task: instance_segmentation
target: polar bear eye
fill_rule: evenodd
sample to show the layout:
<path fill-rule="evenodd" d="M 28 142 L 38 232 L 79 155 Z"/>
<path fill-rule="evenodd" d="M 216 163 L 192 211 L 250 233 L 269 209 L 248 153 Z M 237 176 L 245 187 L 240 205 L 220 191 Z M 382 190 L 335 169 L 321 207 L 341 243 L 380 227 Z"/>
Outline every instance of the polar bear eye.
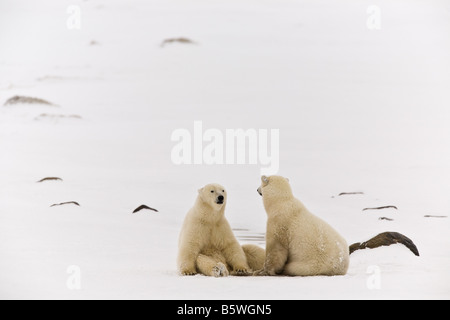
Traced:
<path fill-rule="evenodd" d="M 223 193 L 225 193 L 225 190 L 222 190 Z"/>
<path fill-rule="evenodd" d="M 212 190 L 211 189 L 211 193 L 214 193 L 216 191 Z"/>

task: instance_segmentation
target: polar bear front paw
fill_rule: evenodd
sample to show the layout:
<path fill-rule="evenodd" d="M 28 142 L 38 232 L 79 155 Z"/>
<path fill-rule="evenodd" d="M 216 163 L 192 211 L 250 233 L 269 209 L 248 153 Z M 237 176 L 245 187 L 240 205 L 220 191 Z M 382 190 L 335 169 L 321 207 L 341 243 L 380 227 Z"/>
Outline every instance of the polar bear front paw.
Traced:
<path fill-rule="evenodd" d="M 216 266 L 213 267 L 212 271 L 212 275 L 215 277 L 225 277 L 229 276 L 229 272 L 224 264 L 219 262 Z"/>
<path fill-rule="evenodd" d="M 244 269 L 238 269 L 234 270 L 232 274 L 235 276 L 248 276 L 252 275 L 252 272 L 248 271 L 250 270 Z"/>
<path fill-rule="evenodd" d="M 185 270 L 181 272 L 181 275 L 184 276 L 192 276 L 197 275 L 197 272 L 193 270 Z"/>

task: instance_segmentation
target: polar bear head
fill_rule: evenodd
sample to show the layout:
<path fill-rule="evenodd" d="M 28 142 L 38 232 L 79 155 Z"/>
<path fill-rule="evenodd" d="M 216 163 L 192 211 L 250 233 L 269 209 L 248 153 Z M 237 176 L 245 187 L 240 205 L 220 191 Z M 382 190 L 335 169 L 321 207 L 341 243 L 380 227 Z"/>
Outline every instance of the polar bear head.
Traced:
<path fill-rule="evenodd" d="M 220 210 L 225 208 L 227 197 L 226 191 L 224 187 L 218 184 L 209 184 L 199 190 L 199 198 L 202 202 L 202 203 L 207 205 L 211 207 L 216 210 Z"/>
<path fill-rule="evenodd" d="M 261 185 L 257 191 L 263 198 L 264 203 L 273 203 L 279 201 L 285 201 L 293 198 L 292 190 L 288 179 L 280 176 L 269 176 L 271 177 L 262 176 L 261 181 Z"/>

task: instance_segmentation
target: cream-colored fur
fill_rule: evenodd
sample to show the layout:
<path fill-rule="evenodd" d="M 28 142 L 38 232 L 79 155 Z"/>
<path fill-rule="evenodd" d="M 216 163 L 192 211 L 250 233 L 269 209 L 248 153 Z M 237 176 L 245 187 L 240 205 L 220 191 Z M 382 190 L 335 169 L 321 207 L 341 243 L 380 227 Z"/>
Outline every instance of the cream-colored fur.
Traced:
<path fill-rule="evenodd" d="M 180 234 L 179 243 L 178 266 L 179 270 L 182 275 L 193 275 L 200 273 L 208 276 L 221 277 L 230 275 L 250 275 L 253 270 L 257 270 L 262 268 L 264 261 L 264 249 L 251 245 L 241 246 L 235 237 L 229 224 L 224 215 L 226 205 L 227 197 L 225 189 L 221 186 L 217 184 L 210 184 L 199 190 L 198 196 L 194 206 L 188 213 L 186 217 Z M 220 201 L 222 196 L 224 201 Z"/>
<path fill-rule="evenodd" d="M 266 257 L 264 269 L 256 272 L 255 275 L 276 275 L 280 274 L 292 276 L 310 276 L 323 275 L 330 276 L 346 274 L 349 264 L 349 248 L 344 238 L 326 222 L 315 216 L 297 199 L 293 195 L 288 179 L 279 176 L 263 177 L 261 187 L 257 190 L 263 197 L 264 206 L 268 216 L 266 240 Z"/>

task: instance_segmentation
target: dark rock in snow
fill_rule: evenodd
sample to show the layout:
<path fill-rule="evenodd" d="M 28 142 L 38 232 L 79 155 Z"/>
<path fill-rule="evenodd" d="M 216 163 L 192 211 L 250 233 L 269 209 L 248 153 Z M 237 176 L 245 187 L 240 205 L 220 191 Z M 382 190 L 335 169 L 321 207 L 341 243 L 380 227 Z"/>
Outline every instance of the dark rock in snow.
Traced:
<path fill-rule="evenodd" d="M 74 201 L 70 201 L 72 202 L 65 202 L 57 204 L 54 204 L 50 206 L 52 207 L 66 205 L 72 204 L 78 206 L 80 206 L 80 204 Z"/>
<path fill-rule="evenodd" d="M 165 47 L 168 44 L 176 43 L 187 44 L 195 44 L 197 43 L 187 38 L 180 37 L 182 38 L 174 38 L 166 39 L 161 43 L 161 47 Z"/>
<path fill-rule="evenodd" d="M 150 210 L 156 212 L 157 212 L 159 211 L 153 208 L 151 208 L 145 205 L 142 205 L 140 206 L 133 211 L 133 214 L 145 209 L 146 210 Z"/>
<path fill-rule="evenodd" d="M 395 206 L 382 206 L 382 207 L 366 208 L 363 209 L 363 211 L 374 210 L 392 209 L 398 210 L 399 209 Z"/>
<path fill-rule="evenodd" d="M 388 246 L 399 243 L 404 245 L 413 252 L 416 256 L 420 256 L 419 252 L 416 246 L 411 239 L 399 233 L 395 232 L 386 232 L 380 234 L 365 242 L 352 244 L 349 249 L 351 255 L 354 251 L 368 248 L 372 249 L 377 248 L 383 246 Z"/>
<path fill-rule="evenodd" d="M 54 104 L 42 99 L 38 98 L 22 96 L 14 96 L 6 101 L 4 105 L 5 106 L 7 106 L 19 104 L 40 104 L 52 106 L 56 106 Z"/>
<path fill-rule="evenodd" d="M 338 196 L 353 195 L 364 195 L 364 192 L 343 192 L 338 195 Z"/>
<path fill-rule="evenodd" d="M 38 181 L 37 182 L 37 183 L 41 183 L 47 181 L 62 181 L 64 180 L 58 177 L 47 177 L 42 179 Z"/>

